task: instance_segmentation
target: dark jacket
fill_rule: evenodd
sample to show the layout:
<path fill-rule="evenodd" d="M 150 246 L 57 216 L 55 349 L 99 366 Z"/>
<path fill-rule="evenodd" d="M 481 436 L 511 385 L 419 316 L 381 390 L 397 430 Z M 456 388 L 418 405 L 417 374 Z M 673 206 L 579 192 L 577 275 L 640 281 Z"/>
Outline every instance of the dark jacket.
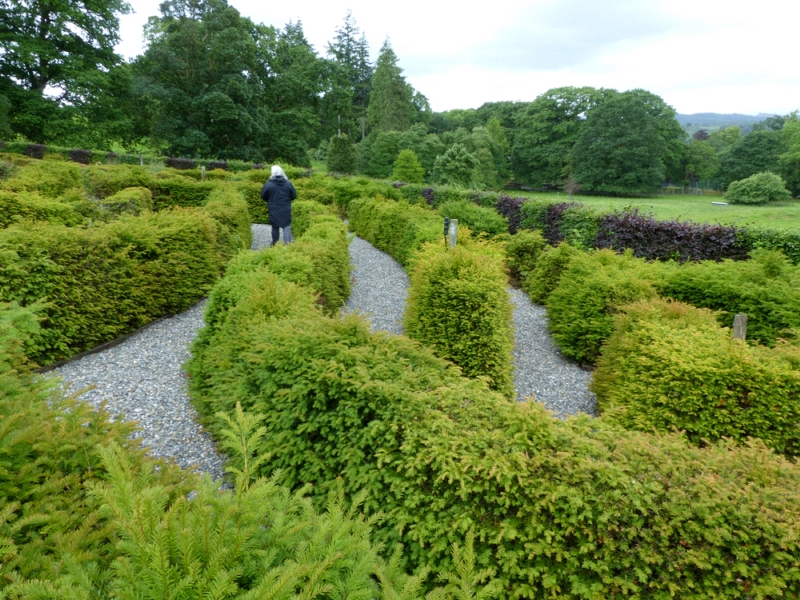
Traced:
<path fill-rule="evenodd" d="M 295 188 L 290 181 L 281 176 L 273 176 L 263 186 L 260 194 L 261 198 L 267 202 L 269 218 L 269 224 L 278 227 L 286 227 L 291 225 L 291 202 L 296 199 L 297 195 Z"/>

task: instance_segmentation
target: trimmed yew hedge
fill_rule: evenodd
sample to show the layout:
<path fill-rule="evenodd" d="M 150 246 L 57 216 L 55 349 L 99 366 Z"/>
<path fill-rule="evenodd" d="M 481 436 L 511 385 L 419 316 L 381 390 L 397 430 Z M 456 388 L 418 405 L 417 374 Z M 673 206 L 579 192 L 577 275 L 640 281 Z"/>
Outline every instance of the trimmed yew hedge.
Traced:
<path fill-rule="evenodd" d="M 249 246 L 250 232 L 246 205 L 237 195 L 219 191 L 206 208 L 176 209 L 137 216 L 125 216 L 109 224 L 86 228 L 49 224 L 21 224 L 0 231 L 0 301 L 15 301 L 26 306 L 41 299 L 47 301 L 42 330 L 28 340 L 27 355 L 40 364 L 48 364 L 111 340 L 162 316 L 184 311 L 208 291 L 222 272 L 225 263 L 237 250 Z"/>
<path fill-rule="evenodd" d="M 255 446 L 260 474 L 280 472 L 281 481 L 295 489 L 312 483 L 311 494 L 323 506 L 330 490 L 341 490 L 377 519 L 373 537 L 388 552 L 404 543 L 407 569 L 454 570 L 449 546 L 474 532 L 475 568 L 491 568 L 501 587 L 491 598 L 563 597 L 576 598 L 622 597 L 741 598 L 792 596 L 799 594 L 800 468 L 757 443 L 742 447 L 719 444 L 701 450 L 680 435 L 639 433 L 583 416 L 560 422 L 535 403 L 511 403 L 478 380 L 468 379 L 424 347 L 405 338 L 372 332 L 360 317 L 325 318 L 315 306 L 313 294 L 260 266 L 229 275 L 242 278 L 210 321 L 210 334 L 195 346 L 189 365 L 191 394 L 211 432 L 220 437 L 224 421 L 217 413 L 233 415 L 237 403 L 263 417 L 264 435 Z"/>
<path fill-rule="evenodd" d="M 347 211 L 350 228 L 358 235 L 392 256 L 402 265 L 408 266 L 414 252 L 426 242 L 440 242 L 444 245 L 443 228 L 443 219 L 433 211 L 401 201 L 392 201 L 382 197 L 369 198 L 365 197 L 349 202 Z"/>
<path fill-rule="evenodd" d="M 512 309 L 507 290 L 507 278 L 503 265 L 502 250 L 495 246 L 477 242 L 467 243 L 462 240 L 461 245 L 446 250 L 441 244 L 426 244 L 414 257 L 404 322 L 407 335 L 431 348 L 437 356 L 451 361 L 460 367 L 465 376 L 486 378 L 491 388 L 510 398 L 514 397 L 512 350 L 514 343 L 514 334 L 511 323 Z"/>
<path fill-rule="evenodd" d="M 725 437 L 744 444 L 750 436 L 758 438 L 771 448 L 788 456 L 798 456 L 800 452 L 800 370 L 778 352 L 761 347 L 754 348 L 732 338 L 730 329 L 719 327 L 713 312 L 681 303 L 658 300 L 638 302 L 622 308 L 616 319 L 614 331 L 604 348 L 591 384 L 604 418 L 630 429 L 669 431 L 680 428 L 693 443 L 706 444 Z M 796 358 L 800 358 L 800 347 L 794 347 Z"/>

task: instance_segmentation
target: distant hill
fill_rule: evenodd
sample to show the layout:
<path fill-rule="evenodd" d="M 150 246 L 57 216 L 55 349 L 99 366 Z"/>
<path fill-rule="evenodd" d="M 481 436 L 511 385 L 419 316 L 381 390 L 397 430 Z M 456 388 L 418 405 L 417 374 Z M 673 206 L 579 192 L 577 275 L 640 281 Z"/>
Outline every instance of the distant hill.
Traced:
<path fill-rule="evenodd" d="M 745 134 L 751 129 L 752 125 L 774 115 L 770 114 L 748 115 L 735 113 L 731 114 L 705 113 L 697 113 L 693 114 L 677 114 L 677 119 L 682 126 L 689 134 L 693 134 L 700 129 L 704 129 L 710 132 L 732 126 L 739 126 Z"/>

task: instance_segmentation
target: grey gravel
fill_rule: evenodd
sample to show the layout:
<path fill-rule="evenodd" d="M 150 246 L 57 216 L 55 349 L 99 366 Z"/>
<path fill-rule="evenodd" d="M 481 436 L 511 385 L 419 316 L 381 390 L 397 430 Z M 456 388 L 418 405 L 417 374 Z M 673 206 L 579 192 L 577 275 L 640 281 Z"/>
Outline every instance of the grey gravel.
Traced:
<path fill-rule="evenodd" d="M 591 373 L 585 371 L 562 356 L 553 342 L 548 331 L 546 311 L 544 307 L 533 304 L 525 293 L 513 288 L 508 288 L 514 310 L 513 315 L 513 322 L 515 330 L 515 345 L 513 353 L 515 368 L 514 384 L 518 395 L 518 400 L 527 400 L 532 394 L 536 401 L 544 403 L 545 407 L 562 417 L 582 412 L 596 417 L 596 396 L 587 389 L 591 379 Z"/>
<path fill-rule="evenodd" d="M 514 381 L 518 401 L 528 400 L 532 396 L 560 417 L 582 412 L 596 416 L 596 397 L 587 389 L 592 375 L 563 357 L 554 344 L 547 329 L 546 308 L 531 303 L 524 291 L 508 288 L 514 310 L 515 346 L 513 352 L 515 371 Z M 405 271 L 391 256 L 377 249 L 361 238 L 355 236 L 350 245 L 350 260 L 353 267 L 351 296 L 346 305 L 348 310 L 361 312 L 371 320 L 373 328 L 399 334 L 403 333 L 402 320 L 409 282 Z"/>
<path fill-rule="evenodd" d="M 408 278 L 402 266 L 389 255 L 379 250 L 361 238 L 353 236 L 349 247 L 350 261 L 353 268 L 351 275 L 351 294 L 344 310 L 351 312 L 360 312 L 370 320 L 373 330 L 382 330 L 397 334 L 404 333 L 403 317 L 409 284 Z"/>
<path fill-rule="evenodd" d="M 225 458 L 216 449 L 211 437 L 197 422 L 197 414 L 190 402 L 186 389 L 186 376 L 182 366 L 190 357 L 189 348 L 199 329 L 203 327 L 203 314 L 206 301 L 203 300 L 181 314 L 158 322 L 116 346 L 71 362 L 50 372 L 48 376 L 61 377 L 69 394 L 92 388 L 80 394 L 80 399 L 97 408 L 105 401 L 106 408 L 113 417 L 137 422 L 140 429 L 135 435 L 153 456 L 168 458 L 185 468 L 191 467 L 216 479 L 222 477 Z M 271 231 L 268 225 L 254 224 L 252 249 L 257 250 L 269 244 Z"/>
<path fill-rule="evenodd" d="M 137 422 L 141 429 L 135 434 L 154 456 L 172 459 L 183 467 L 194 467 L 200 472 L 209 474 L 216 479 L 223 475 L 224 458 L 217 452 L 211 438 L 196 421 L 197 415 L 186 392 L 186 375 L 181 367 L 189 357 L 189 347 L 197 332 L 203 325 L 204 300 L 185 312 L 157 323 L 116 346 L 101 352 L 83 357 L 52 371 L 51 375 L 62 377 L 66 388 L 72 393 L 91 386 L 95 386 L 80 396 L 81 400 L 97 408 L 105 401 L 106 408 L 113 417 Z"/>

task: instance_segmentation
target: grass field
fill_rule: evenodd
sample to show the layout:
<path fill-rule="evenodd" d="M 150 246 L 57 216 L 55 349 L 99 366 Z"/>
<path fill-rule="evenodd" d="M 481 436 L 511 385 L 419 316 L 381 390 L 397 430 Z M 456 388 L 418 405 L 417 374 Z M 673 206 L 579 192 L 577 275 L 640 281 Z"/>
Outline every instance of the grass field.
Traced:
<path fill-rule="evenodd" d="M 726 201 L 723 197 L 679 195 L 665 195 L 646 198 L 617 198 L 582 196 L 576 196 L 574 201 L 604 211 L 611 211 L 629 206 L 639 207 L 642 212 L 651 213 L 655 218 L 664 220 L 677 219 L 684 221 L 761 226 L 785 229 L 800 228 L 800 199 L 760 206 L 733 205 L 723 206 L 711 205 L 712 201 Z M 520 195 L 552 201 L 570 201 L 565 193 L 554 193 L 548 194 L 514 191 L 512 195 Z"/>

